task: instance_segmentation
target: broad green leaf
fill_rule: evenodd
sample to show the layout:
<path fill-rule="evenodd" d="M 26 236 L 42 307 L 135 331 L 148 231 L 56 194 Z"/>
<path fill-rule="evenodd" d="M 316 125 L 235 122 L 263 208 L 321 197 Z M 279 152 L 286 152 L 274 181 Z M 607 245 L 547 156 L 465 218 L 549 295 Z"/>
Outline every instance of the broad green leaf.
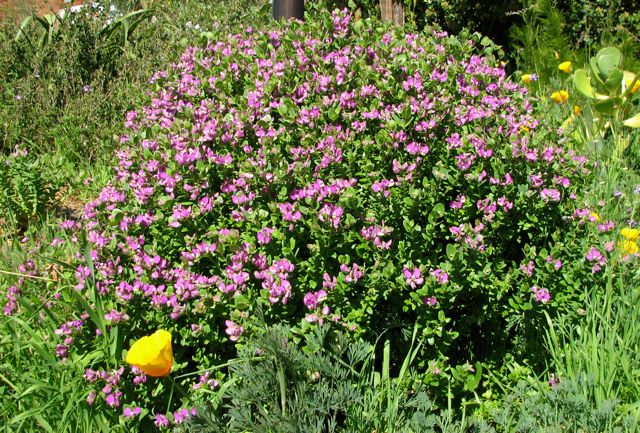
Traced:
<path fill-rule="evenodd" d="M 595 57 L 590 58 L 590 65 L 592 73 L 591 75 L 599 82 L 604 85 L 604 78 L 601 77 L 601 72 L 599 68 Z"/>
<path fill-rule="evenodd" d="M 594 104 L 595 109 L 599 112 L 605 114 L 613 115 L 615 110 L 616 103 L 619 102 L 619 98 L 607 98 L 609 99 L 599 101 Z"/>
<path fill-rule="evenodd" d="M 617 93 L 621 90 L 621 86 L 623 78 L 623 71 L 616 67 L 613 67 L 610 71 L 605 83 L 608 89 L 612 92 Z"/>
<path fill-rule="evenodd" d="M 457 252 L 457 246 L 454 244 L 448 244 L 446 247 L 446 253 L 449 259 L 453 259 L 455 256 Z"/>
<path fill-rule="evenodd" d="M 595 98 L 595 94 L 591 86 L 590 79 L 588 75 L 586 70 L 582 69 L 577 69 L 573 75 L 573 80 L 574 84 L 578 91 L 579 91 L 584 95 L 590 98 Z"/>
<path fill-rule="evenodd" d="M 613 47 L 606 47 L 599 51 L 596 56 L 596 60 L 599 71 L 603 80 L 607 80 L 609 77 L 611 72 L 614 67 L 619 67 L 621 62 L 622 54 L 617 48 Z"/>
<path fill-rule="evenodd" d="M 624 125 L 633 128 L 640 128 L 640 113 L 639 113 L 634 116 L 624 121 Z"/>

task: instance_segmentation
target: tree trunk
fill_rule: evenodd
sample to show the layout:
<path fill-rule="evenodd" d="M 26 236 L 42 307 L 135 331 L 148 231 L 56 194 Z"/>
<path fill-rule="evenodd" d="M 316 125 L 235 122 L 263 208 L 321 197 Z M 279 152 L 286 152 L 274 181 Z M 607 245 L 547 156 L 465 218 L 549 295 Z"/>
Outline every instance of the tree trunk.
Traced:
<path fill-rule="evenodd" d="M 281 18 L 289 19 L 292 18 L 296 18 L 300 20 L 304 20 L 304 0 L 273 0 L 273 4 L 272 8 L 273 18 L 277 20 Z"/>
<path fill-rule="evenodd" d="M 404 6 L 402 0 L 380 0 L 381 17 L 383 21 L 392 22 L 397 25 L 402 26 L 404 25 Z"/>

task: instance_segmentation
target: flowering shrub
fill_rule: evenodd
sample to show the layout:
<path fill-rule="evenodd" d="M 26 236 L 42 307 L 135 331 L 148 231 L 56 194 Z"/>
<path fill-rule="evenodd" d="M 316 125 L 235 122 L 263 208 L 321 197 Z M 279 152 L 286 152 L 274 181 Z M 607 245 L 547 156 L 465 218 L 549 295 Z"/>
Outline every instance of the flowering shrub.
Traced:
<path fill-rule="evenodd" d="M 583 227 L 574 216 L 574 198 L 588 172 L 585 159 L 563 149 L 555 132 L 540 130 L 523 86 L 508 79 L 503 68 L 477 48 L 478 36 L 449 37 L 445 33 L 405 34 L 337 12 L 306 23 L 295 23 L 260 34 L 250 29 L 223 42 L 207 41 L 187 49 L 177 64 L 151 78 L 156 91 L 149 105 L 126 115 L 130 134 L 122 136 L 115 178 L 84 210 L 82 235 L 87 241 L 87 255 L 75 272 L 74 292 L 80 293 L 87 311 L 61 332 L 60 357 L 91 350 L 109 350 L 110 358 L 118 357 L 130 342 L 161 328 L 173 334 L 174 374 L 197 389 L 218 384 L 209 368 L 230 358 L 258 312 L 268 323 L 287 322 L 303 332 L 319 323 L 333 322 L 363 336 L 375 336 L 388 327 L 418 322 L 428 345 L 420 360 L 436 381 L 453 366 L 473 372 L 470 362 L 501 363 L 505 353 L 525 357 L 543 310 L 574 309 L 583 282 L 595 278 L 576 243 Z M 120 359 L 107 370 L 97 360 L 86 380 L 97 385 L 91 402 L 116 407 L 127 403 L 126 419 L 137 416 L 133 409 L 144 403 L 159 427 L 185 418 L 191 409 L 166 408 L 167 383 L 126 367 Z M 77 222 L 65 221 L 66 230 L 78 231 Z"/>

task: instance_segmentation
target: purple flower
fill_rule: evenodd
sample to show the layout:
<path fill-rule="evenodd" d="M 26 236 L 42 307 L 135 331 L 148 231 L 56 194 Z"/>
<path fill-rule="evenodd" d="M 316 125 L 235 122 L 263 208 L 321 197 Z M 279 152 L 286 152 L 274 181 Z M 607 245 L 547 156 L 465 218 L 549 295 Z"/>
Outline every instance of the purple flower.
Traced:
<path fill-rule="evenodd" d="M 167 428 L 170 426 L 170 422 L 167 416 L 163 414 L 156 414 L 154 423 L 157 427 L 162 428 Z"/>
<path fill-rule="evenodd" d="M 424 305 L 432 307 L 436 305 L 437 303 L 437 301 L 435 297 L 433 296 L 429 297 L 424 297 L 423 296 L 422 301 Z"/>
<path fill-rule="evenodd" d="M 519 268 L 522 273 L 528 277 L 532 277 L 533 276 L 534 266 L 534 262 L 530 260 L 527 264 L 523 264 L 519 266 L 521 267 Z"/>
<path fill-rule="evenodd" d="M 337 283 L 337 279 L 334 275 L 334 277 L 330 277 L 329 273 L 324 273 L 323 276 L 323 282 L 322 284 L 323 288 L 329 288 L 327 289 L 332 290 L 336 287 Z"/>
<path fill-rule="evenodd" d="M 257 233 L 257 239 L 259 244 L 261 245 L 265 245 L 270 243 L 271 239 L 271 235 L 274 230 L 271 228 L 266 227 L 268 228 L 264 228 Z"/>
<path fill-rule="evenodd" d="M 603 259 L 604 259 L 604 257 L 600 251 L 596 248 L 595 247 L 591 247 L 585 256 L 586 260 L 590 261 L 599 261 Z"/>
<path fill-rule="evenodd" d="M 340 221 L 344 211 L 342 207 L 331 204 L 324 204 L 320 210 L 318 216 L 319 220 L 323 222 L 327 222 L 331 224 L 334 229 L 336 229 L 339 227 Z"/>
<path fill-rule="evenodd" d="M 561 198 L 561 193 L 557 190 L 552 188 L 552 189 L 545 188 L 541 191 L 540 195 L 542 199 L 546 202 L 551 201 L 559 202 Z"/>
<path fill-rule="evenodd" d="M 210 379 L 210 371 L 205 371 L 204 374 L 199 376 L 199 378 L 198 382 L 192 385 L 192 389 L 196 390 L 201 388 L 205 386 L 209 388 L 217 388 L 219 385 L 219 381 L 215 379 Z"/>
<path fill-rule="evenodd" d="M 314 293 L 309 292 L 305 295 L 303 300 L 304 304 L 309 310 L 313 310 L 317 308 L 319 303 L 326 299 L 327 295 L 326 291 L 322 289 Z"/>
<path fill-rule="evenodd" d="M 108 394 L 105 399 L 106 404 L 111 407 L 118 407 L 120 404 L 120 400 L 119 400 L 122 395 L 122 391 L 116 390 L 115 391 Z"/>
<path fill-rule="evenodd" d="M 141 412 L 141 408 L 136 406 L 133 409 L 129 407 L 124 408 L 123 412 L 123 416 L 126 418 L 130 418 L 139 415 Z"/>
<path fill-rule="evenodd" d="M 187 408 L 181 408 L 173 413 L 174 419 L 175 424 L 180 424 L 185 421 L 185 420 L 191 416 L 195 416 L 197 413 L 195 408 L 192 408 L 190 412 Z"/>
<path fill-rule="evenodd" d="M 244 331 L 244 327 L 238 325 L 234 322 L 226 319 L 225 323 L 226 327 L 225 331 L 228 336 L 229 334 L 229 340 L 233 341 L 237 341 Z"/>
<path fill-rule="evenodd" d="M 355 262 L 351 268 L 345 264 L 341 264 L 340 267 L 341 272 L 347 274 L 344 278 L 344 281 L 348 283 L 354 282 L 354 283 L 358 281 L 364 274 L 360 267 L 356 264 Z"/>
<path fill-rule="evenodd" d="M 416 267 L 414 268 L 409 268 L 405 266 L 403 270 L 403 273 L 405 277 L 407 285 L 414 289 L 418 286 L 424 284 L 424 278 L 422 278 L 420 269 Z"/>
<path fill-rule="evenodd" d="M 536 301 L 540 303 L 546 304 L 550 299 L 550 295 L 549 291 L 545 288 L 539 288 L 539 287 L 535 285 L 531 287 L 531 291 L 533 294 Z"/>
<path fill-rule="evenodd" d="M 119 323 L 123 322 L 129 319 L 129 317 L 126 313 L 122 312 L 119 312 L 114 309 L 113 308 L 110 312 L 105 314 L 104 317 L 110 324 L 115 325 Z"/>
<path fill-rule="evenodd" d="M 430 271 L 430 274 L 435 277 L 437 282 L 440 284 L 444 284 L 448 283 L 449 279 L 449 277 L 447 273 L 441 269 L 435 269 Z"/>

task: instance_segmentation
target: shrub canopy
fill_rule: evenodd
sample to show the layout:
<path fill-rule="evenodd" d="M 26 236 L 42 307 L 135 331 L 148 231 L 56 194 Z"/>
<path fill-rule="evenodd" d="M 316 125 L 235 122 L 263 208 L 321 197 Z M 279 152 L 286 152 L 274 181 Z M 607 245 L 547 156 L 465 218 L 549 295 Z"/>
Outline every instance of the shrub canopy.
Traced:
<path fill-rule="evenodd" d="M 563 150 L 555 131 L 544 130 L 533 116 L 526 89 L 508 78 L 502 65 L 491 54 L 495 47 L 472 34 L 453 38 L 444 33 L 405 34 L 369 20 L 355 20 L 347 13 L 335 12 L 306 23 L 291 22 L 264 33 L 249 29 L 224 41 L 202 40 L 200 45 L 188 48 L 176 64 L 152 77 L 155 92 L 148 106 L 127 114 L 128 134 L 122 137 L 114 181 L 83 211 L 89 261 L 77 267 L 77 289 L 86 293 L 109 315 L 104 330 L 118 328 L 116 355 L 129 341 L 163 328 L 174 333 L 175 372 L 195 371 L 228 359 L 244 333 L 250 332 L 257 314 L 268 323 L 287 322 L 301 332 L 320 323 L 333 323 L 374 339 L 383 330 L 421 325 L 422 336 L 429 344 L 420 359 L 434 382 L 451 366 L 466 366 L 457 373 L 473 373 L 469 362 L 501 362 L 506 353 L 522 358 L 533 348 L 542 310 L 571 309 L 586 275 L 573 243 L 580 228 L 573 217 L 575 193 L 586 178 L 585 159 Z M 82 333 L 85 347 L 99 347 L 93 329 L 103 319 L 98 314 Z M 159 399 L 150 385 L 129 391 L 143 399 Z"/>

